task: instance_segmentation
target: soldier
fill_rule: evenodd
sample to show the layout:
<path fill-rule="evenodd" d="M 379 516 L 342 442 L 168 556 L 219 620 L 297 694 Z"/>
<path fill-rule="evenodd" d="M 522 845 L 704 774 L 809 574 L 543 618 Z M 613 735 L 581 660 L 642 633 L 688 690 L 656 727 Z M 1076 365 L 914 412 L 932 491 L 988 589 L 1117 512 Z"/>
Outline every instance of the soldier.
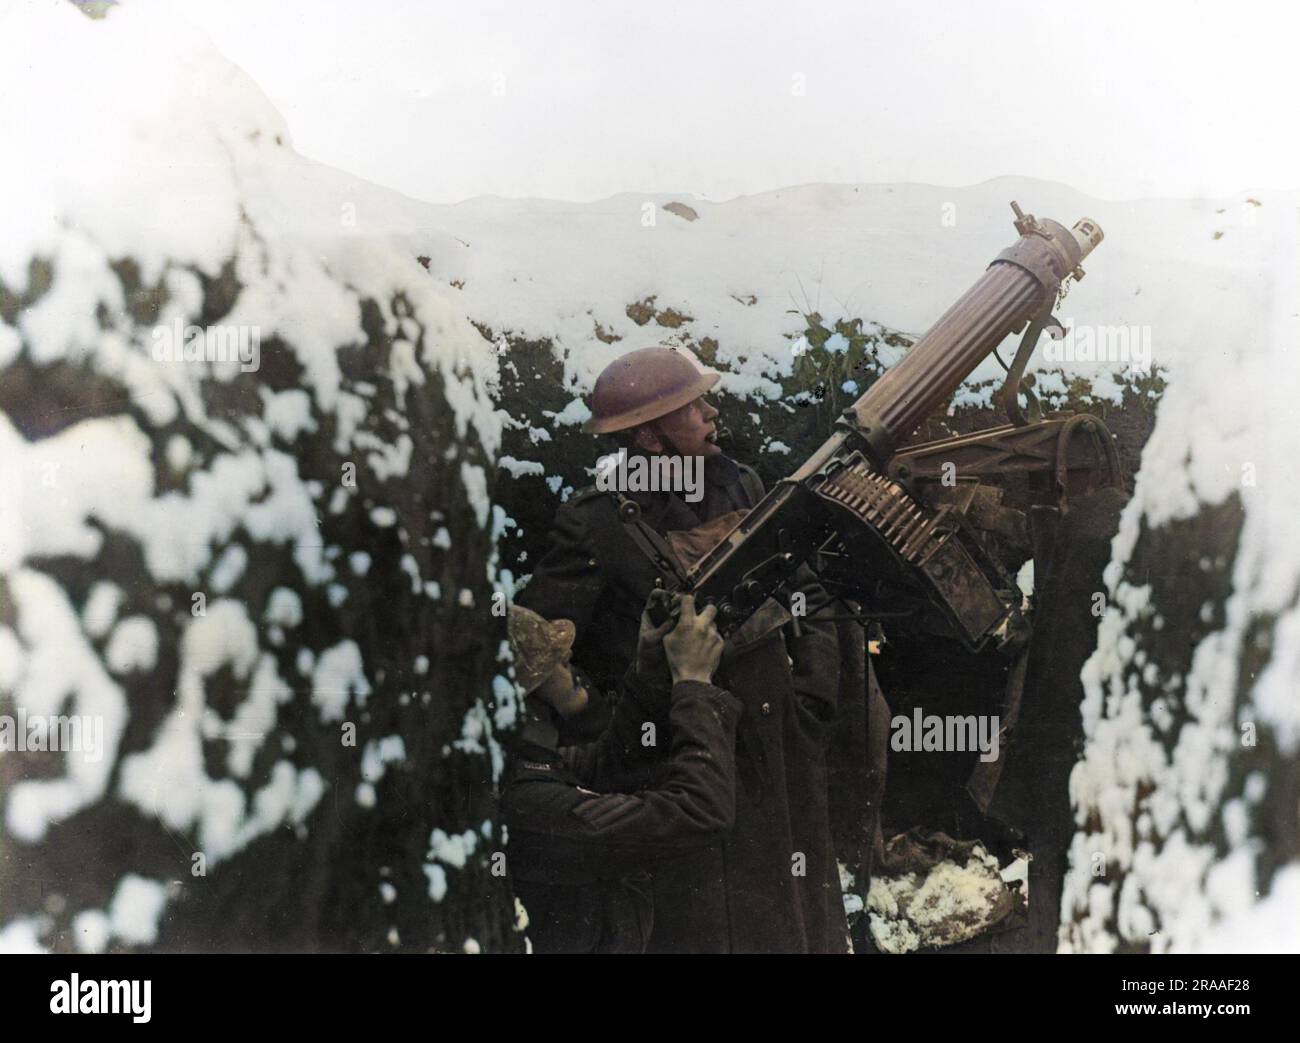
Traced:
<path fill-rule="evenodd" d="M 742 704 L 737 753 L 738 790 L 735 829 L 709 847 L 678 859 L 653 875 L 656 914 L 648 951 L 768 952 L 845 951 L 845 917 L 829 827 L 825 746 L 838 699 L 839 651 L 834 625 L 811 618 L 829 599 L 804 570 L 807 616 L 795 637 L 790 612 L 771 600 L 728 638 L 719 680 Z M 764 495 L 757 473 L 725 456 L 716 443 L 718 411 L 702 396 L 720 379 L 674 348 L 658 347 L 629 352 L 601 373 L 592 396 L 591 432 L 611 434 L 628 453 L 693 455 L 703 457 L 703 497 L 691 504 L 671 490 L 629 492 L 645 523 L 673 549 L 683 567 Z M 545 617 L 571 619 L 577 629 L 573 656 L 609 697 L 636 651 L 640 612 L 659 574 L 621 519 L 614 496 L 591 487 L 576 494 L 556 512 L 549 549 L 517 600 Z M 663 712 L 643 723 L 665 737 L 671 724 Z M 626 778 L 604 777 L 597 788 L 618 790 Z"/>
<path fill-rule="evenodd" d="M 714 624 L 712 605 L 696 615 L 692 595 L 681 596 L 678 615 L 657 628 L 647 613 L 642 616 L 635 670 L 645 679 L 657 672 L 656 659 L 664 661 L 670 675 L 671 750 L 660 786 L 635 793 L 599 793 L 588 787 L 607 756 L 623 757 L 625 746 L 636 747 L 637 714 L 629 715 L 635 694 L 624 700 L 610 733 L 588 749 L 558 751 L 556 721 L 580 712 L 588 694 L 568 664 L 575 629 L 569 620 L 547 621 L 519 605 L 510 608 L 509 627 L 519 682 L 526 692 L 527 724 L 512 750 L 513 757 L 502 799 L 502 812 L 509 831 L 511 876 L 530 917 L 529 936 L 537 952 L 643 952 L 654 917 L 648 872 L 661 862 L 705 844 L 733 825 L 735 809 L 735 730 L 740 703 L 711 682 L 724 644 Z"/>

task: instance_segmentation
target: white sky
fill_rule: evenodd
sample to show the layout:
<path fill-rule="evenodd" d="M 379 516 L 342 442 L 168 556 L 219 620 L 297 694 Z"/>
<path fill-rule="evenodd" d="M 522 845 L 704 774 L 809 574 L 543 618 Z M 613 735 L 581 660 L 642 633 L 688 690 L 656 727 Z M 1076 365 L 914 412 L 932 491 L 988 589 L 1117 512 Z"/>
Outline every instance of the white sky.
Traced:
<path fill-rule="evenodd" d="M 1008 173 L 1052 179 L 1108 200 L 1154 196 L 1225 196 L 1245 190 L 1300 187 L 1297 105 L 1300 89 L 1296 6 L 1279 0 L 1049 3 L 1014 0 L 841 0 L 714 2 L 549 0 L 531 3 L 487 0 L 174 0 L 226 53 L 257 80 L 288 121 L 300 153 L 419 198 L 442 203 L 485 194 L 592 201 L 622 191 L 689 193 L 716 200 L 807 182 L 909 181 L 963 186 Z"/>

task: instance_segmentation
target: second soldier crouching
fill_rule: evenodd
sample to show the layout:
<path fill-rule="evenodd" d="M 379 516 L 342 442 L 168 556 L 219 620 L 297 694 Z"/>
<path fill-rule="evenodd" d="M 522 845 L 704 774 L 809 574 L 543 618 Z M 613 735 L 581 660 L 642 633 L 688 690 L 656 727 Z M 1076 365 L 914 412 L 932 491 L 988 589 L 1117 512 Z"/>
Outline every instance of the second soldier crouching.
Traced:
<path fill-rule="evenodd" d="M 513 759 L 502 794 L 502 812 L 509 832 L 508 862 L 514 886 L 529 915 L 528 935 L 536 952 L 642 952 L 653 921 L 650 875 L 658 863 L 717 840 L 735 821 L 735 734 L 741 703 L 712 682 L 724 644 L 714 624 L 712 605 L 697 614 L 692 596 L 675 597 L 673 615 L 659 628 L 643 613 L 634 676 L 606 734 L 587 747 L 562 751 L 556 747 L 557 719 L 581 712 L 588 694 L 568 663 L 575 628 L 569 620 L 547 620 L 517 605 L 510 609 L 509 628 L 520 683 L 527 693 L 527 723 L 512 749 Z M 653 781 L 645 775 L 646 788 L 637 787 L 637 753 L 655 709 L 641 701 L 669 698 L 670 750 L 667 761 L 658 760 Z M 597 781 L 621 780 L 623 792 L 596 790 Z"/>

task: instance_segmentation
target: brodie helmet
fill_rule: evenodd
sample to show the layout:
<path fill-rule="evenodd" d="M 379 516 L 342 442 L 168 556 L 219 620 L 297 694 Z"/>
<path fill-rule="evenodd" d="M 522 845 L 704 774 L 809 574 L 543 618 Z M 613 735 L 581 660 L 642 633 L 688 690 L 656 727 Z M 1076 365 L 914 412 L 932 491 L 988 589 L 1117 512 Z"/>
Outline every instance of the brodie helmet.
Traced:
<path fill-rule="evenodd" d="M 721 378 L 719 373 L 705 369 L 687 352 L 674 347 L 657 346 L 631 351 L 611 362 L 599 375 L 591 396 L 592 417 L 584 425 L 584 431 L 601 434 L 624 430 L 666 415 L 703 395 Z"/>
<path fill-rule="evenodd" d="M 508 623 L 509 638 L 515 658 L 516 679 L 526 694 L 530 694 L 540 686 L 570 651 L 576 636 L 575 624 L 569 619 L 548 620 L 529 609 L 513 604 L 509 606 Z"/>

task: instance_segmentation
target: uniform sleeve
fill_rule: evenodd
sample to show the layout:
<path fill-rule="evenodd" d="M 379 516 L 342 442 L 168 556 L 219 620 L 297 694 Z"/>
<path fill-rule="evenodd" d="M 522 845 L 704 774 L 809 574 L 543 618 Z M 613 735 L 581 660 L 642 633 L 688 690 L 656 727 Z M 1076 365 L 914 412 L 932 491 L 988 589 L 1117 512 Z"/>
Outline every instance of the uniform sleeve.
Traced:
<path fill-rule="evenodd" d="M 547 619 L 571 619 L 581 636 L 592 621 L 594 610 L 603 588 L 603 580 L 586 523 L 576 504 L 563 504 L 557 511 L 549 535 L 549 548 L 533 571 L 531 578 L 516 599 L 517 603 L 532 610 Z"/>
<path fill-rule="evenodd" d="M 680 682 L 673 688 L 671 713 L 672 745 L 666 776 L 658 787 L 638 793 L 592 793 L 576 788 L 570 812 L 578 835 L 599 842 L 609 870 L 615 872 L 643 868 L 646 857 L 662 856 L 666 847 L 680 850 L 714 842 L 718 834 L 732 827 L 735 816 L 735 735 L 741 704 L 725 690 L 703 682 Z"/>

